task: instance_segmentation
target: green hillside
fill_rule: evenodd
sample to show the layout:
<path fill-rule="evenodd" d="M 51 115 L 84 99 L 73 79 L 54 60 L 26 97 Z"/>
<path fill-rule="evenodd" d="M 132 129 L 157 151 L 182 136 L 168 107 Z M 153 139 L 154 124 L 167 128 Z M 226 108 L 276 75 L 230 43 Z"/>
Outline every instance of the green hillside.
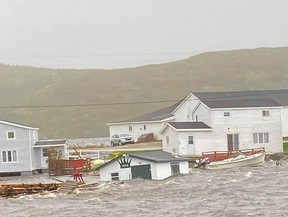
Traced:
<path fill-rule="evenodd" d="M 287 88 L 288 70 L 288 47 L 281 48 L 264 48 L 245 50 L 214 52 L 205 53 L 183 60 L 162 64 L 132 68 L 112 70 L 58 70 L 27 67 L 0 65 L 0 73 L 1 77 L 0 84 L 0 119 L 40 128 L 40 137 L 48 139 L 65 138 L 83 138 L 107 136 L 108 132 L 107 122 L 111 122 L 128 119 L 167 106 L 175 102 L 123 104 L 118 103 L 169 100 L 181 99 L 191 91 L 253 90 L 270 89 L 282 89 Z M 94 104 L 107 104 L 105 105 L 61 107 L 63 105 L 80 105 Z M 22 108 L 5 108 L 4 107 L 15 107 L 19 106 Z M 49 107 L 56 105 L 60 107 Z M 115 105 L 106 105 L 112 103 Z M 24 108 L 20 106 L 29 106 Z"/>

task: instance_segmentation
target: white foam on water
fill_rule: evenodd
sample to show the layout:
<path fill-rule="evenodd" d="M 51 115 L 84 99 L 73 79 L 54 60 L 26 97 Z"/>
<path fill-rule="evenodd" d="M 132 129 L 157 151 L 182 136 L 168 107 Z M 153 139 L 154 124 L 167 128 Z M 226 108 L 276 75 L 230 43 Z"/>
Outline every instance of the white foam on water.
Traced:
<path fill-rule="evenodd" d="M 244 175 L 249 178 L 250 177 L 254 174 L 250 171 L 249 171 Z"/>

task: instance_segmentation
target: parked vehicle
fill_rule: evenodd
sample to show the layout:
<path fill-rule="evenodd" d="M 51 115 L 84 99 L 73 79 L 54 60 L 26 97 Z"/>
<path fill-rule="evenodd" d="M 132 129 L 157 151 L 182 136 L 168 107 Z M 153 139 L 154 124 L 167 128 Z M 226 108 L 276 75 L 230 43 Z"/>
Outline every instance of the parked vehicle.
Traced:
<path fill-rule="evenodd" d="M 131 144 L 135 143 L 135 142 L 132 136 L 128 134 L 122 133 L 120 134 L 116 134 L 111 137 L 111 145 L 113 146 L 118 145 L 120 146 L 126 144 Z"/>

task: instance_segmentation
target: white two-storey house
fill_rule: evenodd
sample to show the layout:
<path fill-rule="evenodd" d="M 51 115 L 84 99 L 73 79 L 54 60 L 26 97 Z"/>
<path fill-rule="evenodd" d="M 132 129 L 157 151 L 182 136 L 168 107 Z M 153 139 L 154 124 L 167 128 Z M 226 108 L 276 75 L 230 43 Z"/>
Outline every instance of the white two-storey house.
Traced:
<path fill-rule="evenodd" d="M 205 151 L 234 150 L 258 147 L 265 147 L 267 152 L 281 152 L 283 149 L 282 137 L 288 136 L 288 90 L 266 90 L 264 91 L 250 91 L 216 92 L 192 93 L 176 104 L 168 108 L 157 111 L 129 121 L 119 123 L 109 124 L 110 132 L 115 133 L 119 131 L 124 132 L 129 132 L 136 137 L 142 133 L 145 124 L 145 130 L 154 133 L 157 138 L 163 138 L 163 150 L 184 155 L 198 155 Z M 156 128 L 154 124 L 158 124 Z"/>

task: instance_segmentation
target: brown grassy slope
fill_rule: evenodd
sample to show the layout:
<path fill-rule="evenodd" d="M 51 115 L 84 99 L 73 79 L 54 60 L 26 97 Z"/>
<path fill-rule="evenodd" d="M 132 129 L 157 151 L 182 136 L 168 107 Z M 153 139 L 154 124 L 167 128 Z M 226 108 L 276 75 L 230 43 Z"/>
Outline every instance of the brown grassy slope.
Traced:
<path fill-rule="evenodd" d="M 229 51 L 204 53 L 184 60 L 161 64 L 127 69 L 107 70 L 59 70 L 0 65 L 0 106 L 60 105 L 73 104 L 101 104 L 181 99 L 191 91 L 255 90 L 264 89 L 278 89 L 287 88 L 288 68 L 288 47 L 282 48 L 263 48 L 248 50 Z M 107 122 L 111 122 L 128 119 L 169 105 L 174 103 L 146 103 L 148 104 L 87 106 L 77 107 L 28 108 L 0 109 L 0 119 L 40 127 L 40 138 L 74 138 L 108 136 Z"/>

